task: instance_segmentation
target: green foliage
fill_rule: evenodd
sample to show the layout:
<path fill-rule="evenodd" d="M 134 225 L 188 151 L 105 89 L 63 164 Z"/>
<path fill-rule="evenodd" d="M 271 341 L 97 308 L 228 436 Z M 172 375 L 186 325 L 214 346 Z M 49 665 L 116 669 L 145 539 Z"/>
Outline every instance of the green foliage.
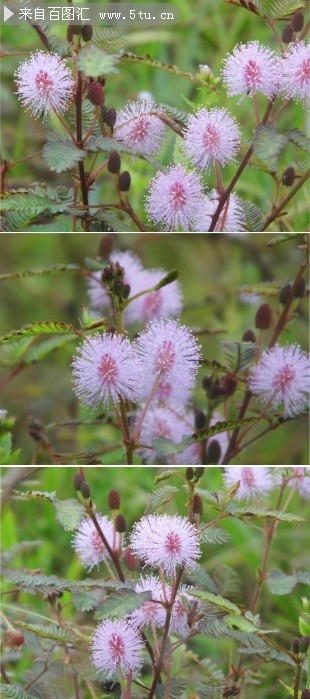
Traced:
<path fill-rule="evenodd" d="M 250 364 L 254 357 L 258 346 L 254 343 L 250 342 L 222 341 L 221 346 L 228 367 L 234 374 L 246 368 Z"/>
<path fill-rule="evenodd" d="M 243 199 L 243 206 L 245 213 L 245 229 L 252 232 L 259 232 L 263 230 L 264 223 L 265 217 L 264 212 L 257 206 L 253 203 Z"/>
<path fill-rule="evenodd" d="M 267 166 L 272 171 L 277 171 L 280 156 L 284 147 L 288 141 L 287 136 L 277 133 L 275 128 L 271 125 L 262 125 L 257 128 L 254 138 L 253 144 L 254 152 Z"/>
<path fill-rule="evenodd" d="M 310 140 L 300 129 L 296 128 L 294 128 L 287 132 L 286 136 L 289 141 L 298 146 L 308 154 L 309 154 L 310 146 Z"/>
<path fill-rule="evenodd" d="M 152 58 L 149 54 L 142 55 L 137 55 L 131 52 L 125 52 L 121 57 L 122 60 L 126 60 L 132 62 L 146 65 L 151 66 L 155 68 L 161 69 L 177 76 L 186 78 L 192 82 L 201 85 L 205 88 L 210 89 L 206 82 L 194 74 L 180 69 L 175 65 L 165 63 Z"/>
<path fill-rule="evenodd" d="M 191 591 L 191 595 L 198 598 L 205 602 L 208 602 L 218 608 L 222 611 L 234 612 L 236 614 L 240 616 L 241 612 L 237 606 L 228 600 L 219 595 L 216 595 L 210 592 L 204 591 L 203 592 L 199 591 Z"/>
<path fill-rule="evenodd" d="M 78 55 L 77 63 L 79 70 L 83 71 L 84 75 L 95 78 L 101 75 L 115 74 L 119 71 L 116 67 L 120 59 L 121 55 L 120 53 L 114 54 L 108 53 L 102 49 L 92 44 L 90 44 L 81 49 Z"/>
<path fill-rule="evenodd" d="M 213 527 L 203 528 L 201 530 L 201 539 L 202 543 L 210 544 L 215 545 L 220 545 L 228 542 L 231 538 L 230 534 L 225 530 L 215 526 L 211 526 Z"/>
<path fill-rule="evenodd" d="M 157 509 L 166 505 L 170 503 L 174 498 L 178 490 L 177 487 L 168 485 L 154 490 L 150 497 L 152 509 Z"/>
<path fill-rule="evenodd" d="M 70 531 L 75 530 L 79 525 L 82 520 L 85 516 L 85 509 L 83 505 L 74 499 L 60 500 L 56 499 L 52 502 L 55 509 L 56 515 L 57 520 L 61 523 L 65 530 Z"/>
<path fill-rule="evenodd" d="M 58 187 L 54 188 L 50 187 L 45 188 L 38 185 L 32 189 L 26 190 L 18 190 L 14 193 L 8 195 L 4 195 L 1 204 L 3 211 L 9 211 L 22 212 L 32 218 L 44 212 L 54 214 L 65 211 L 73 202 L 73 190 L 63 187 Z"/>
<path fill-rule="evenodd" d="M 304 0 L 274 0 L 271 6 L 271 16 L 278 20 L 288 19 L 296 12 L 305 9 L 305 4 Z"/>
<path fill-rule="evenodd" d="M 19 330 L 13 330 L 10 334 L 0 338 L 0 345 L 9 342 L 14 341 L 20 338 L 31 337 L 41 335 L 50 334 L 54 334 L 71 333 L 74 328 L 73 323 L 67 324 L 62 322 L 54 321 L 38 321 L 25 326 Z"/>
<path fill-rule="evenodd" d="M 110 52 L 114 54 L 125 48 L 128 43 L 128 39 L 119 32 L 119 30 L 113 27 L 106 27 L 102 28 L 96 28 L 93 35 L 92 40 L 97 46 L 107 52 Z"/>
<path fill-rule="evenodd" d="M 46 626 L 38 624 L 33 624 L 22 622 L 18 622 L 17 626 L 24 631 L 30 632 L 41 638 L 51 639 L 52 640 L 57 641 L 58 644 L 66 644 L 73 641 L 74 637 L 69 631 L 68 629 L 61 628 L 56 625 L 50 625 Z"/>
<path fill-rule="evenodd" d="M 138 593 L 133 590 L 127 589 L 121 589 L 116 592 L 109 594 L 104 601 L 95 612 L 95 619 L 99 620 L 109 618 L 124 618 L 129 614 L 138 609 L 147 601 L 152 600 L 152 593 L 147 591 L 145 592 Z"/>
<path fill-rule="evenodd" d="M 6 432 L 5 434 L 0 434 L 0 464 L 3 465 L 15 464 L 20 454 L 20 450 L 12 451 L 12 437 L 11 433 Z"/>
<path fill-rule="evenodd" d="M 58 133 L 59 134 L 50 134 L 47 139 L 47 141 L 43 148 L 43 156 L 46 163 L 51 170 L 59 173 L 68 170 L 78 163 L 77 162 L 85 158 L 87 154 L 86 151 L 79 148 L 66 136 Z"/>
<path fill-rule="evenodd" d="M 1 683 L 1 694 L 9 699 L 33 699 L 34 695 L 27 692 L 23 689 L 21 685 L 13 684 L 5 684 Z"/>
<path fill-rule="evenodd" d="M 310 585 L 310 574 L 300 571 L 294 573 L 290 575 L 285 574 L 282 570 L 274 569 L 269 572 L 266 580 L 269 587 L 272 593 L 278 595 L 285 595 L 290 593 L 298 582 L 305 584 Z"/>
<path fill-rule="evenodd" d="M 179 699 L 183 692 L 186 688 L 186 684 L 185 680 L 179 679 L 173 679 L 168 683 L 162 682 L 156 690 L 155 695 L 155 699 L 166 699 L 167 695 L 171 699 Z M 169 691 L 169 694 L 166 692 Z"/>
<path fill-rule="evenodd" d="M 3 281 L 11 279 L 19 279 L 27 277 L 47 275 L 62 273 L 74 273 L 80 271 L 81 269 L 78 265 L 74 264 L 63 265 L 55 265 L 48 267 L 33 269 L 24 270 L 20 272 L 6 273 L 0 274 L 0 281 Z"/>
<path fill-rule="evenodd" d="M 240 506 L 235 503 L 230 503 L 228 507 L 227 506 L 227 511 L 235 517 L 252 517 L 258 519 L 266 518 L 280 521 L 285 522 L 304 522 L 305 520 L 302 516 L 280 511 L 276 510 L 270 510 L 267 508 L 260 508 L 252 505 L 246 506 Z"/>

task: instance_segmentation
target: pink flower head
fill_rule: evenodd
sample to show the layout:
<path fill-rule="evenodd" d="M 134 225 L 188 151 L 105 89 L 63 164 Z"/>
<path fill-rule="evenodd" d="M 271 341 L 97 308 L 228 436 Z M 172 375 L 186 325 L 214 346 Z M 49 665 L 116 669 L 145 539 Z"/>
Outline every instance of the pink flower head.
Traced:
<path fill-rule="evenodd" d="M 137 287 L 137 282 L 143 269 L 140 259 L 136 255 L 129 251 L 116 251 L 111 253 L 108 261 L 114 263 L 118 262 L 120 266 L 124 268 L 124 283 L 130 285 L 130 296 L 134 295 L 137 291 L 142 289 Z M 91 308 L 98 310 L 102 313 L 103 309 L 110 307 L 110 299 L 109 295 L 101 281 L 102 271 L 93 272 L 88 281 L 88 287 L 90 303 Z"/>
<path fill-rule="evenodd" d="M 283 347 L 277 345 L 272 348 L 265 351 L 257 365 L 251 371 L 249 382 L 249 388 L 253 393 L 259 397 L 263 405 L 276 407 L 282 403 L 285 417 L 289 417 L 299 413 L 308 405 L 309 384 L 310 370 L 309 357 L 307 353 L 302 351 L 297 345 L 287 345 Z"/>
<path fill-rule="evenodd" d="M 214 231 L 231 232 L 239 232 L 244 230 L 245 222 L 245 213 L 242 201 L 237 195 L 231 194 L 228 200 L 224 205 L 216 224 Z M 216 190 L 212 190 L 209 195 L 204 197 L 203 204 L 197 213 L 195 224 L 195 230 L 201 232 L 207 232 L 209 229 L 212 221 L 212 217 L 216 210 L 219 202 L 219 194 Z"/>
<path fill-rule="evenodd" d="M 142 658 L 143 644 L 137 630 L 127 620 L 113 620 L 107 619 L 99 624 L 91 642 L 91 649 L 93 662 L 97 669 L 105 674 L 107 678 L 111 678 L 115 672 L 120 672 L 123 676 L 127 677 L 132 674 L 137 674 L 142 666 Z"/>
<path fill-rule="evenodd" d="M 194 385 L 196 375 L 200 358 L 199 346 L 190 330 L 175 320 L 160 319 L 149 323 L 145 331 L 140 334 L 136 342 L 136 351 L 141 361 L 143 374 L 142 381 L 142 397 L 148 397 L 151 390 L 154 390 L 154 397 L 165 402 L 185 402 Z"/>
<path fill-rule="evenodd" d="M 122 335 L 112 335 L 107 333 L 103 335 L 98 334 L 86 340 L 79 349 L 77 355 L 72 362 L 76 395 L 86 404 L 94 408 L 101 405 L 107 406 L 110 400 L 114 403 L 122 399 L 136 400 L 139 391 L 140 371 L 139 363 L 129 340 Z"/>
<path fill-rule="evenodd" d="M 147 565 L 157 567 L 161 565 L 168 575 L 174 575 L 177 566 L 184 566 L 187 570 L 191 570 L 196 564 L 196 560 L 200 557 L 199 538 L 199 533 L 196 529 L 187 519 L 176 515 L 172 516 L 164 515 L 149 515 L 142 518 L 139 522 L 135 524 L 131 538 L 131 547 L 137 556 Z"/>
<path fill-rule="evenodd" d="M 119 113 L 118 111 L 115 126 L 115 138 L 136 151 L 142 154 L 151 155 L 158 151 L 166 134 L 167 129 L 165 125 L 157 115 L 156 113 L 164 111 L 149 100 L 142 100 L 144 101 L 130 102 Z"/>
<path fill-rule="evenodd" d="M 87 566 L 89 570 L 103 561 L 110 556 L 91 519 L 87 517 L 83 520 L 73 538 L 73 546 L 83 565 Z M 113 522 L 105 516 L 97 515 L 98 522 L 108 543 L 113 550 L 119 550 L 121 546 L 121 537 L 119 533 L 114 534 L 114 529 Z"/>
<path fill-rule="evenodd" d="M 187 172 L 182 165 L 173 165 L 164 172 L 159 171 L 149 184 L 149 193 L 146 199 L 146 204 L 150 218 L 157 224 L 163 224 L 166 231 L 177 230 L 180 226 L 183 230 L 187 231 L 191 228 L 194 222 L 198 207 L 200 207 L 203 195 L 202 188 L 202 184 L 197 174 L 193 172 Z"/>
<path fill-rule="evenodd" d="M 165 456 L 160 451 L 159 447 L 154 444 L 155 440 L 165 438 L 170 440 L 177 445 L 186 437 L 190 437 L 195 431 L 193 414 L 187 413 L 181 408 L 175 408 L 172 406 L 154 406 L 149 409 L 144 417 L 139 442 L 145 446 L 139 450 L 140 455 L 148 464 L 153 463 L 180 464 L 191 465 L 200 463 L 200 445 L 194 443 L 179 453 Z"/>
<path fill-rule="evenodd" d="M 139 627 L 152 625 L 150 626 L 160 627 L 164 626 L 166 615 L 165 609 L 161 603 L 162 601 L 162 584 L 158 577 L 151 576 L 141 577 L 134 590 L 138 593 L 150 591 L 152 595 L 152 599 L 145 602 L 143 606 L 133 612 L 130 617 L 133 624 Z"/>
<path fill-rule="evenodd" d="M 63 60 L 57 54 L 48 54 L 41 51 L 38 51 L 20 65 L 16 72 L 17 93 L 23 105 L 27 109 L 31 109 L 32 114 L 37 118 L 43 111 L 45 119 L 48 111 L 53 111 L 60 113 L 65 111 L 72 93 L 73 87 L 73 82 L 70 70 L 66 66 Z"/>
<path fill-rule="evenodd" d="M 184 149 L 187 156 L 190 157 L 194 165 L 199 168 L 208 168 L 216 162 L 219 162 L 222 166 L 233 160 L 240 147 L 240 131 L 236 121 L 225 109 L 220 109 L 216 108 L 211 110 L 203 109 L 199 110 L 196 114 L 189 117 L 188 124 L 184 139 Z"/>
<path fill-rule="evenodd" d="M 310 97 L 310 47 L 302 41 L 290 45 L 288 50 L 284 55 L 282 61 L 283 76 L 282 81 L 282 91 L 287 99 L 305 100 L 306 107 L 309 105 Z"/>
<path fill-rule="evenodd" d="M 240 500 L 243 499 L 252 499 L 264 496 L 274 487 L 274 481 L 272 476 L 271 469 L 263 467 L 226 467 L 224 470 L 224 481 L 226 486 L 231 486 L 240 480 L 240 487 L 235 497 Z"/>
<path fill-rule="evenodd" d="M 310 467 L 294 467 L 292 470 L 293 477 L 289 481 L 288 485 L 294 490 L 302 497 L 306 499 L 310 499 Z"/>
<path fill-rule="evenodd" d="M 256 92 L 261 92 L 269 98 L 278 93 L 281 80 L 281 61 L 272 50 L 255 41 L 244 44 L 240 44 L 236 46 L 232 54 L 228 54 L 227 58 L 225 59 L 223 71 L 223 80 L 230 96 L 246 93 L 253 96 Z"/>
<path fill-rule="evenodd" d="M 162 317 L 176 317 L 182 312 L 182 298 L 181 287 L 177 280 L 155 291 L 145 294 L 129 304 L 125 311 L 124 318 L 129 323 L 150 321 Z M 147 289 L 155 286 L 164 278 L 167 273 L 165 270 L 157 269 L 149 269 L 140 273 L 136 281 L 139 291 L 143 291 Z"/>
<path fill-rule="evenodd" d="M 190 628 L 188 622 L 189 601 L 194 599 L 190 595 L 190 589 L 185 586 L 181 586 L 173 604 L 171 618 L 170 628 L 170 632 L 176 634 L 180 635 L 184 637 L 190 633 Z M 198 601 L 195 598 L 194 601 Z"/>

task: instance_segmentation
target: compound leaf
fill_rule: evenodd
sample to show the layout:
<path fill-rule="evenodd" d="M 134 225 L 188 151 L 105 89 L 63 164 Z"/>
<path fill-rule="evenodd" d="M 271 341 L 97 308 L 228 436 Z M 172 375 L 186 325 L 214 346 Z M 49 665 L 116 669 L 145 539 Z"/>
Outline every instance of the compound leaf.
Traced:
<path fill-rule="evenodd" d="M 87 152 L 77 147 L 70 139 L 61 134 L 50 134 L 43 148 L 43 157 L 50 170 L 54 171 L 58 173 L 68 170 L 74 166 L 79 161 L 86 157 Z"/>

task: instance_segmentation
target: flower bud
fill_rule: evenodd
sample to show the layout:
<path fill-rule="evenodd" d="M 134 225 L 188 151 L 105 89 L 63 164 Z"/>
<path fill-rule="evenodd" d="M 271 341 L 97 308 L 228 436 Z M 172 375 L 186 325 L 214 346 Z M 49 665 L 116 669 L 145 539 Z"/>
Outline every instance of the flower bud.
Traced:
<path fill-rule="evenodd" d="M 80 472 L 76 472 L 74 476 L 73 483 L 75 490 L 79 491 L 81 490 L 81 486 L 84 480 L 84 479 Z"/>
<path fill-rule="evenodd" d="M 125 552 L 124 557 L 124 562 L 126 566 L 130 571 L 134 571 L 138 569 L 139 567 L 139 563 L 138 559 L 132 549 L 128 548 Z"/>
<path fill-rule="evenodd" d="M 230 374 L 226 374 L 222 379 L 221 384 L 221 388 L 223 392 L 227 395 L 233 395 L 237 387 L 238 382 L 236 378 L 232 375 Z"/>
<path fill-rule="evenodd" d="M 216 465 L 219 464 L 221 457 L 221 447 L 217 439 L 212 439 L 208 447 L 207 454 L 207 462 L 212 465 Z"/>
<path fill-rule="evenodd" d="M 282 184 L 285 186 L 290 187 L 293 185 L 295 178 L 295 170 L 293 166 L 288 166 L 284 171 L 282 175 Z"/>
<path fill-rule="evenodd" d="M 301 298 L 305 295 L 306 289 L 306 285 L 305 278 L 302 278 L 299 283 L 294 295 L 295 298 Z"/>
<path fill-rule="evenodd" d="M 256 338 L 254 332 L 250 329 L 244 332 L 242 337 L 242 341 L 256 343 Z"/>
<path fill-rule="evenodd" d="M 25 641 L 24 635 L 21 630 L 13 629 L 6 629 L 4 637 L 5 641 L 5 645 L 14 650 L 18 649 L 23 645 Z"/>
<path fill-rule="evenodd" d="M 194 469 L 194 476 L 197 482 L 203 475 L 205 470 L 203 467 L 202 467 L 198 467 Z"/>
<path fill-rule="evenodd" d="M 286 304 L 288 299 L 291 292 L 292 287 L 290 283 L 287 283 L 283 285 L 280 291 L 279 300 L 282 305 L 284 305 Z"/>
<path fill-rule="evenodd" d="M 123 299 L 127 299 L 128 298 L 130 294 L 131 288 L 129 284 L 124 284 L 123 293 Z"/>
<path fill-rule="evenodd" d="M 300 650 L 300 639 L 298 638 L 294 638 L 291 645 L 292 650 L 294 654 L 299 654 Z"/>
<path fill-rule="evenodd" d="M 196 430 L 200 430 L 204 428 L 206 424 L 206 418 L 205 414 L 203 410 L 197 409 L 195 412 L 194 421 L 195 419 L 195 426 Z"/>
<path fill-rule="evenodd" d="M 82 25 L 72 25 L 73 35 L 79 36 L 77 35 L 81 35 L 82 31 Z"/>
<path fill-rule="evenodd" d="M 129 191 L 131 182 L 131 177 L 129 172 L 128 171 L 124 171 L 124 172 L 120 174 L 118 179 L 120 191 L 125 192 Z"/>
<path fill-rule="evenodd" d="M 82 26 L 82 31 L 81 33 L 83 41 L 88 42 L 90 41 L 93 35 L 93 27 L 89 24 Z"/>
<path fill-rule="evenodd" d="M 110 234 L 105 234 L 101 239 L 98 248 L 98 253 L 99 257 L 105 259 L 110 256 L 111 253 L 113 248 L 114 240 L 112 235 Z"/>
<path fill-rule="evenodd" d="M 108 497 L 108 505 L 109 509 L 114 510 L 118 510 L 120 507 L 121 502 L 120 497 L 118 491 L 113 489 L 109 492 Z"/>
<path fill-rule="evenodd" d="M 300 651 L 301 653 L 305 653 L 308 651 L 310 643 L 310 636 L 303 636 L 300 640 Z"/>
<path fill-rule="evenodd" d="M 88 499 L 91 497 L 91 493 L 90 488 L 88 484 L 84 479 L 81 484 L 80 490 L 83 497 L 83 498 L 87 500 Z"/>
<path fill-rule="evenodd" d="M 113 108 L 109 108 L 111 109 L 107 109 L 105 115 L 105 120 L 108 126 L 109 126 L 112 128 L 114 127 L 116 120 L 116 115 L 117 117 L 116 110 Z"/>
<path fill-rule="evenodd" d="M 97 106 L 102 106 L 104 102 L 104 91 L 102 86 L 99 82 L 95 81 L 94 81 L 90 83 L 88 92 L 88 96 L 92 104 L 96 105 Z"/>
<path fill-rule="evenodd" d="M 120 533 L 125 533 L 127 528 L 125 517 L 122 515 L 117 515 L 117 516 L 115 519 L 115 527 L 117 532 Z"/>
<path fill-rule="evenodd" d="M 260 306 L 257 311 L 255 319 L 255 328 L 265 330 L 269 329 L 272 321 L 272 312 L 271 308 L 269 304 L 265 303 Z"/>
<path fill-rule="evenodd" d="M 194 514 L 198 514 L 201 517 L 203 513 L 203 503 L 201 498 L 198 494 L 194 494 L 193 501 L 193 512 Z"/>
<path fill-rule="evenodd" d="M 310 689 L 305 689 L 302 691 L 301 698 L 302 699 L 310 699 Z"/>
<path fill-rule="evenodd" d="M 193 479 L 194 475 L 194 471 L 192 467 L 187 467 L 186 469 L 186 473 L 185 473 L 187 481 L 191 481 Z"/>
<path fill-rule="evenodd" d="M 303 29 L 304 23 L 304 17 L 302 13 L 303 12 L 296 12 L 293 16 L 291 20 L 291 27 L 294 32 L 299 32 Z"/>
<path fill-rule="evenodd" d="M 286 44 L 288 44 L 292 41 L 293 37 L 293 33 L 294 33 L 292 28 L 291 25 L 287 24 L 283 29 L 282 34 L 282 42 Z"/>
<path fill-rule="evenodd" d="M 120 170 L 121 164 L 121 159 L 119 153 L 116 151 L 112 151 L 109 156 L 108 161 L 108 171 L 113 174 L 118 174 Z"/>

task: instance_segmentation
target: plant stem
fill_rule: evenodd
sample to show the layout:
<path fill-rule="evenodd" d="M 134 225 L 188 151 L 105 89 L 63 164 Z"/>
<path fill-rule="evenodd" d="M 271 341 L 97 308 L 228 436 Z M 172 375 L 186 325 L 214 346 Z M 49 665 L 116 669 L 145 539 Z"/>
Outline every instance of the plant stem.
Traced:
<path fill-rule="evenodd" d="M 148 699 L 152 699 L 154 696 L 158 682 L 159 682 L 161 672 L 163 664 L 167 640 L 169 632 L 172 610 L 175 599 L 180 585 L 184 570 L 183 565 L 179 570 L 175 583 L 173 587 L 172 593 L 168 608 L 166 612 L 166 617 L 164 630 L 162 639 L 161 644 L 160 654 L 158 659 L 154 676 L 150 691 L 148 695 Z"/>
<path fill-rule="evenodd" d="M 299 688 L 301 673 L 302 667 L 302 663 L 300 662 L 298 662 L 296 667 L 296 671 L 294 683 L 294 699 L 298 699 L 299 697 Z"/>
<path fill-rule="evenodd" d="M 288 194 L 277 207 L 272 210 L 270 214 L 266 217 L 262 231 L 265 231 L 272 222 L 277 218 L 278 218 L 284 208 L 290 200 L 294 197 L 297 192 L 307 180 L 310 174 L 309 169 L 303 176 L 299 178 L 297 184 L 291 188 Z"/>
<path fill-rule="evenodd" d="M 82 149 L 83 147 L 82 119 L 82 102 L 83 80 L 81 71 L 78 71 L 77 78 L 77 83 L 75 99 L 76 105 L 76 134 L 77 146 Z M 83 205 L 88 207 L 88 194 L 87 181 L 84 166 L 83 159 L 78 164 Z"/>
<path fill-rule="evenodd" d="M 215 212 L 212 218 L 212 222 L 208 232 L 214 231 L 215 227 L 220 215 L 222 210 L 232 191 L 236 183 L 240 177 L 243 171 L 248 164 L 253 152 L 253 143 L 249 148 L 231 181 L 224 193 L 220 198 L 219 203 Z M 274 99 L 271 99 L 268 104 L 261 124 L 265 125 L 268 120 L 274 103 Z"/>

